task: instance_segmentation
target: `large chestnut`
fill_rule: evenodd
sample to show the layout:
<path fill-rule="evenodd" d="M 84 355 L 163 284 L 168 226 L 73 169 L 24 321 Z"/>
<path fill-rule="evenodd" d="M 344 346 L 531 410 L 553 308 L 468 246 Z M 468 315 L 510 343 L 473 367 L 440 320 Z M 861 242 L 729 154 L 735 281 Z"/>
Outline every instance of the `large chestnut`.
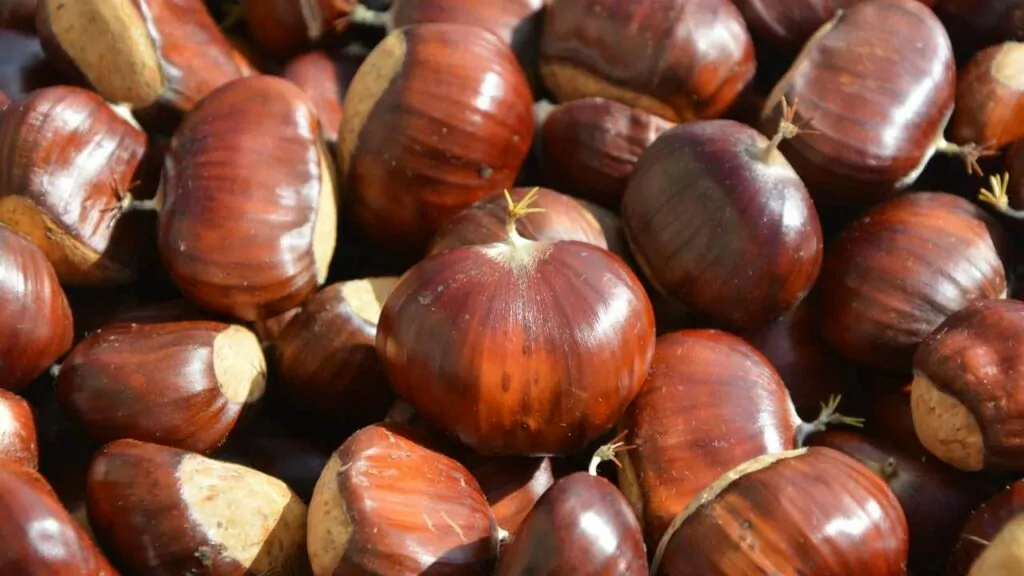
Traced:
<path fill-rule="evenodd" d="M 766 573 L 773 574 L 828 574 L 904 576 L 908 553 L 908 526 L 900 504 L 883 479 L 855 459 L 831 448 L 813 447 L 762 456 L 735 467 L 706 489 L 676 518 L 655 552 L 651 574 L 661 576 L 706 576 Z"/>
<path fill-rule="evenodd" d="M 545 83 L 558 100 L 563 102 L 591 96 L 613 99 L 674 121 L 682 121 L 719 116 L 732 104 L 754 75 L 755 65 L 752 41 L 739 11 L 727 0 L 579 0 L 570 2 L 553 2 L 546 8 L 541 43 L 541 72 Z"/>
<path fill-rule="evenodd" d="M 119 440 L 106 446 L 96 454 L 89 468 L 87 480 L 87 508 L 89 521 L 99 540 L 131 573 L 155 576 L 265 574 L 309 575 L 310 571 L 305 551 L 307 507 L 282 481 L 245 467 L 215 460 L 182 450 L 131 440 Z"/>
<path fill-rule="evenodd" d="M 959 75 L 955 110 L 950 127 L 952 140 L 959 142 L 976 142 L 993 149 L 1000 149 L 1024 137 L 1024 42 L 1009 42 L 987 48 L 975 55 Z"/>
<path fill-rule="evenodd" d="M 301 303 L 325 280 L 336 242 L 337 206 L 331 166 L 320 137 L 317 115 L 302 90 L 285 80 L 264 75 L 233 81 L 210 94 L 191 111 L 171 140 L 160 189 L 159 249 L 171 278 L 187 297 L 210 310 L 249 321 L 271 318 Z"/>
<path fill-rule="evenodd" d="M 887 369 L 908 370 L 916 346 L 948 316 L 976 300 L 1005 297 L 1008 277 L 1001 256 L 1006 245 L 1004 234 L 998 223 L 970 201 L 953 194 L 922 192 L 896 197 L 870 209 L 836 238 L 825 258 L 818 288 L 820 292 L 820 318 L 822 334 L 841 354 L 856 361 Z"/>
<path fill-rule="evenodd" d="M 308 551 L 315 576 L 354 576 L 367 574 L 412 575 L 434 572 L 440 574 L 489 575 L 498 552 L 499 531 L 484 495 L 476 481 L 465 467 L 433 447 L 416 432 L 404 425 L 392 422 L 369 426 L 354 434 L 332 455 L 321 475 L 310 502 L 308 520 Z"/>
<path fill-rule="evenodd" d="M 665 132 L 642 155 L 622 198 L 622 218 L 626 234 L 639 266 L 656 289 L 718 325 L 747 330 L 763 327 L 797 306 L 814 285 L 820 269 L 823 250 L 822 231 L 817 212 L 802 181 L 778 149 L 778 143 L 798 130 L 785 118 L 771 141 L 750 127 L 728 119 L 686 123 Z"/>
<path fill-rule="evenodd" d="M 491 244 L 456 248 L 427 257 L 405 273 L 383 307 L 377 333 L 377 350 L 392 385 L 431 424 L 458 437 L 466 445 L 484 454 L 527 455 L 565 454 L 581 448 L 612 428 L 644 382 L 654 349 L 655 329 L 652 307 L 638 279 L 620 258 L 591 244 L 574 241 L 530 241 L 516 231 L 516 221 L 529 212 L 534 192 L 517 204 L 507 195 L 509 213 L 505 240 Z"/>
<path fill-rule="evenodd" d="M 282 76 L 296 84 L 306 93 L 317 112 L 324 139 L 331 145 L 336 145 L 343 112 L 342 103 L 348 87 L 363 59 L 317 50 L 297 56 L 289 61 L 282 71 Z"/>
<path fill-rule="evenodd" d="M 1024 514 L 1024 481 L 1016 481 L 994 496 L 980 505 L 970 516 L 964 525 L 958 541 L 953 548 L 947 571 L 948 576 L 965 576 L 978 558 L 991 544 L 1001 530 L 1014 518 Z"/>
<path fill-rule="evenodd" d="M 352 220 L 369 239 L 380 246 L 418 258 L 437 229 L 454 215 L 489 193 L 512 185 L 533 139 L 532 98 L 525 75 L 508 46 L 498 37 L 483 29 L 461 24 L 418 24 L 392 32 L 371 52 L 355 76 L 346 97 L 338 147 L 338 164 L 342 183 L 352 195 Z"/>
<path fill-rule="evenodd" d="M 0 465 L 11 464 L 23 466 L 33 469 L 37 469 L 39 454 L 35 419 L 31 408 L 28 402 L 19 396 L 4 389 L 0 389 Z"/>
<path fill-rule="evenodd" d="M 0 389 L 19 389 L 44 372 L 50 365 L 71 348 L 73 341 L 73 321 L 69 304 L 52 266 L 40 249 L 8 227 L 0 224 L 0 309 L 3 313 L 0 323 Z"/>
<path fill-rule="evenodd" d="M 61 366 L 56 384 L 60 402 L 97 442 L 104 443 L 123 438 L 153 442 L 201 453 L 212 451 L 223 443 L 245 407 L 261 398 L 265 389 L 266 369 L 259 340 L 246 328 L 216 322 L 179 321 L 144 323 L 118 323 L 106 326 L 75 346 Z"/>

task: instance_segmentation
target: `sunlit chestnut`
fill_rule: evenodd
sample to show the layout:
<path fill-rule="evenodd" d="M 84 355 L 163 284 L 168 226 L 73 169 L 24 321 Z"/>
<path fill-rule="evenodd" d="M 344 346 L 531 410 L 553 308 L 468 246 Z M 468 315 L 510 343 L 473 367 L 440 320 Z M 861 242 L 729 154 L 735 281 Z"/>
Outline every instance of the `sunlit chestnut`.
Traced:
<path fill-rule="evenodd" d="M 346 96 L 338 147 L 338 166 L 342 184 L 352 195 L 351 219 L 368 239 L 382 248 L 409 254 L 413 258 L 420 257 L 436 230 L 464 208 L 488 194 L 512 185 L 533 139 L 532 96 L 522 69 L 506 44 L 485 29 L 455 24 L 421 24 L 393 31 L 369 55 L 357 73 Z"/>
<path fill-rule="evenodd" d="M 541 161 L 544 173 L 554 184 L 582 197 L 616 210 L 620 207 L 622 194 L 641 154 L 660 135 L 675 124 L 652 113 L 601 97 L 591 97 L 567 102 L 552 109 L 543 121 L 540 136 Z"/>
<path fill-rule="evenodd" d="M 535 458 L 509 457 L 486 457 L 468 453 L 459 458 L 478 482 L 488 501 L 498 526 L 509 533 L 515 532 L 543 494 L 553 485 L 554 479 L 551 460 L 547 457 Z"/>
<path fill-rule="evenodd" d="M 16 99 L 36 89 L 60 83 L 63 80 L 48 60 L 37 37 L 30 33 L 0 28 L 0 90 L 6 93 L 9 98 Z"/>
<path fill-rule="evenodd" d="M 1024 41 L 1024 0 L 938 0 L 936 10 L 943 20 L 950 32 L 958 51 L 968 55 L 979 49 L 1006 41 Z"/>
<path fill-rule="evenodd" d="M 516 229 L 517 220 L 530 212 L 535 192 L 515 203 L 507 196 L 509 210 L 505 240 L 491 244 L 456 248 L 427 257 L 404 274 L 384 305 L 378 326 L 376 347 L 392 386 L 432 425 L 459 438 L 466 445 L 484 454 L 525 455 L 565 454 L 579 449 L 611 429 L 644 382 L 654 349 L 655 330 L 652 307 L 638 279 L 620 258 L 591 244 L 574 241 L 533 241 L 522 237 Z"/>
<path fill-rule="evenodd" d="M 483 493 L 469 471 L 455 460 L 436 450 L 404 424 L 385 423 L 367 427 L 354 434 L 332 456 L 321 474 L 309 506 L 308 523 L 308 551 L 315 576 L 353 576 L 367 574 L 413 575 L 432 571 L 445 574 L 486 575 L 491 573 L 498 550 L 499 530 Z"/>
<path fill-rule="evenodd" d="M 35 22 L 38 0 L 2 0 L 0 3 L 0 29 L 11 29 L 31 33 L 35 33 Z"/>
<path fill-rule="evenodd" d="M 956 108 L 950 125 L 951 138 L 957 142 L 978 142 L 992 149 L 1000 149 L 1024 137 L 1024 42 L 1009 42 L 990 47 L 976 54 L 960 73 L 957 82 Z"/>
<path fill-rule="evenodd" d="M 803 182 L 778 149 L 779 143 L 799 131 L 786 116 L 771 141 L 750 127 L 731 120 L 715 120 L 686 123 L 665 132 L 642 155 L 622 198 L 622 218 L 626 234 L 639 266 L 656 289 L 719 326 L 747 330 L 763 327 L 797 306 L 815 284 L 821 264 L 824 242 L 818 214 Z"/>
<path fill-rule="evenodd" d="M 880 576 L 904 576 L 908 554 L 908 526 L 899 502 L 882 478 L 853 458 L 831 448 L 814 447 L 763 456 L 741 464 L 718 479 L 677 516 L 655 552 L 651 574 L 661 576 L 708 576 L 762 573 L 801 574 L 870 574 Z"/>
<path fill-rule="evenodd" d="M 870 209 L 836 238 L 825 258 L 818 288 L 820 292 L 820 327 L 826 340 L 845 356 L 856 361 L 887 369 L 908 370 L 916 346 L 948 316 L 976 300 L 1004 297 L 1007 289 L 1007 276 L 1001 256 L 1007 244 L 1000 224 L 975 205 L 961 197 L 944 193 L 920 192 L 896 197 Z"/>
<path fill-rule="evenodd" d="M 23 466 L 33 469 L 38 468 L 38 443 L 34 415 L 28 402 L 19 396 L 4 389 L 0 389 L 0 465 L 7 463 Z"/>
<path fill-rule="evenodd" d="M 165 264 L 175 283 L 188 298 L 211 310 L 250 322 L 275 316 L 301 303 L 325 280 L 336 242 L 337 204 L 331 166 L 319 134 L 317 115 L 301 90 L 286 80 L 263 75 L 234 81 L 213 92 L 191 111 L 172 139 L 158 197 L 160 204 L 159 248 Z"/>
<path fill-rule="evenodd" d="M 252 39 L 267 54 L 274 57 L 288 57 L 320 42 L 338 36 L 347 30 L 351 24 L 353 12 L 362 9 L 357 0 L 316 0 L 300 2 L 289 0 L 242 0 L 241 4 L 247 29 Z"/>
<path fill-rule="evenodd" d="M 541 43 L 541 72 L 546 85 L 558 100 L 563 102 L 591 96 L 610 98 L 674 121 L 717 117 L 728 108 L 754 75 L 755 65 L 752 41 L 739 11 L 728 0 L 665 0 L 652 4 L 627 0 L 581 0 L 550 3 L 545 12 Z"/>
<path fill-rule="evenodd" d="M 654 548 L 675 516 L 689 505 L 694 497 L 724 473 L 752 458 L 799 447 L 810 434 L 834 423 L 860 424 L 858 420 L 836 414 L 837 398 L 824 405 L 818 420 L 806 423 L 801 421 L 777 372 L 757 350 L 736 336 L 716 330 L 683 330 L 659 337 L 649 376 L 619 424 L 619 428 L 625 432 L 624 442 L 631 448 L 623 453 L 619 484 L 642 522 L 649 547 Z"/>
<path fill-rule="evenodd" d="M 47 54 L 57 61 L 71 66 L 107 100 L 140 108 L 159 103 L 186 112 L 199 100 L 218 87 L 234 79 L 253 74 L 252 66 L 240 59 L 223 35 L 201 0 L 40 0 L 36 26 Z"/>
<path fill-rule="evenodd" d="M 202 453 L 209 452 L 222 444 L 246 406 L 260 399 L 265 389 L 266 368 L 259 340 L 246 328 L 216 322 L 179 321 L 144 323 L 125 322 L 106 326 L 75 346 L 61 365 L 56 384 L 61 404 L 100 444 L 127 437 Z"/>
<path fill-rule="evenodd" d="M 309 575 L 310 571 L 305 551 L 307 507 L 282 481 L 249 468 L 204 457 L 194 453 L 133 440 L 119 440 L 104 447 L 93 459 L 87 476 L 87 505 L 89 520 L 101 544 L 131 573 L 155 576 L 261 574 Z"/>
<path fill-rule="evenodd" d="M 323 51 L 311 51 L 289 60 L 280 75 L 296 84 L 306 93 L 317 112 L 320 122 L 322 135 L 329 144 L 336 145 L 338 132 L 343 114 L 343 101 L 349 85 L 363 59 L 359 57 L 345 56 Z"/>
<path fill-rule="evenodd" d="M 967 520 L 953 549 L 946 572 L 948 576 L 966 576 L 974 563 L 992 544 L 998 533 L 1013 519 L 1024 513 L 1024 481 L 1016 481 L 975 509 Z"/>
<path fill-rule="evenodd" d="M 40 249 L 8 227 L 0 224 L 0 308 L 3 312 L 0 325 L 0 389 L 19 389 L 43 372 L 72 346 L 73 339 L 73 321 L 69 304 L 52 266 Z"/>

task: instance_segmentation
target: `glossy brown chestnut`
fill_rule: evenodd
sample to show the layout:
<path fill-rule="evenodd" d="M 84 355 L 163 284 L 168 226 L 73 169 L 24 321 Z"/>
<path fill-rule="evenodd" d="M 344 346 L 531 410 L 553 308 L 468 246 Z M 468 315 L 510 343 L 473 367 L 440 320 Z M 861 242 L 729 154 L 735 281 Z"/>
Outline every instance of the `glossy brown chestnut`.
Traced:
<path fill-rule="evenodd" d="M 977 509 L 973 511 L 965 524 L 951 556 L 946 575 L 951 576 L 965 576 L 978 558 L 990 545 L 1000 531 L 1014 518 L 1024 513 L 1024 481 L 1016 481 L 999 493 L 980 505 Z"/>
<path fill-rule="evenodd" d="M 109 444 L 96 454 L 88 471 L 87 484 L 87 504 L 89 520 L 100 542 L 133 574 L 177 576 L 193 573 L 213 576 L 243 574 L 280 574 L 288 576 L 310 575 L 305 549 L 306 539 L 306 506 L 282 481 L 246 467 L 215 460 L 182 450 L 131 440 L 120 440 Z"/>
<path fill-rule="evenodd" d="M 265 390 L 266 369 L 259 340 L 246 328 L 216 322 L 180 321 L 148 323 L 120 323 L 106 326 L 76 346 L 62 364 L 56 383 L 61 405 L 100 443 L 126 438 L 158 443 L 205 454 L 220 446 L 234 426 L 244 407 L 258 400 Z"/>
<path fill-rule="evenodd" d="M 563 102 L 591 96 L 613 99 L 674 121 L 716 117 L 728 108 L 754 75 L 755 65 L 752 41 L 740 13 L 731 2 L 724 0 L 582 0 L 550 3 L 545 13 L 541 44 L 541 72 L 545 83 L 558 100 Z"/>
<path fill-rule="evenodd" d="M 290 403 L 336 426 L 357 428 L 381 420 L 395 399 L 386 378 L 375 348 L 377 325 L 383 304 L 397 282 L 397 278 L 386 277 L 354 280 L 332 284 L 310 298 L 273 341 L 280 390 Z"/>
<path fill-rule="evenodd" d="M 38 0 L 0 0 L 0 29 L 9 29 L 18 30 L 29 33 L 35 33 L 35 22 Z"/>
<path fill-rule="evenodd" d="M 71 285 L 106 285 L 127 284 L 135 281 L 142 248 L 139 221 L 126 213 L 130 191 L 140 182 L 135 180 L 148 144 L 146 134 L 93 92 L 72 86 L 56 86 L 35 91 L 11 104 L 0 119 L 0 199 L 0 221 L 21 233 L 43 249 L 63 283 Z"/>
<path fill-rule="evenodd" d="M 288 57 L 324 40 L 341 34 L 349 28 L 351 14 L 360 3 L 356 0 L 317 0 L 297 2 L 290 0 L 242 0 L 241 4 L 249 35 L 264 52 L 273 57 Z"/>
<path fill-rule="evenodd" d="M 1024 137 L 1024 42 L 1008 42 L 1003 44 L 992 46 L 976 54 L 959 74 L 955 110 L 950 127 L 952 139 L 957 142 L 977 142 L 991 149 L 1000 149 Z"/>
<path fill-rule="evenodd" d="M 655 288 L 718 325 L 747 331 L 765 326 L 800 304 L 818 277 L 823 251 L 822 231 L 816 209 L 802 181 L 777 148 L 784 129 L 771 141 L 748 126 L 728 119 L 685 123 L 666 132 L 643 153 L 622 199 L 622 221 L 638 264 Z"/>
<path fill-rule="evenodd" d="M 218 87 L 234 79 L 253 74 L 254 70 L 228 43 L 201 0 L 39 0 L 37 26 L 45 51 L 56 60 L 70 64 L 107 100 L 140 108 L 160 102 L 181 111 L 190 110 L 196 102 Z"/>
<path fill-rule="evenodd" d="M 19 389 L 43 372 L 72 346 L 73 339 L 73 321 L 69 304 L 51 264 L 41 250 L 9 228 L 0 223 L 0 310 L 4 311 L 0 325 L 0 389 Z"/>
<path fill-rule="evenodd" d="M 363 58 L 338 55 L 323 51 L 311 51 L 293 58 L 285 66 L 280 75 L 296 84 L 306 93 L 317 112 L 320 122 L 322 135 L 327 142 L 332 145 L 336 144 L 342 117 L 344 97 L 358 67 L 362 62 Z"/>
<path fill-rule="evenodd" d="M 908 370 L 916 346 L 948 316 L 975 300 L 1004 297 L 1007 289 L 1007 277 L 1001 257 L 1006 243 L 1001 227 L 992 218 L 966 199 L 946 193 L 921 192 L 896 197 L 870 209 L 837 237 L 825 259 L 819 284 L 821 308 L 819 316 L 823 336 L 843 355 L 859 362 L 887 369 Z"/>
<path fill-rule="evenodd" d="M 546 188 L 540 188 L 535 194 L 535 198 L 531 206 L 540 211 L 524 215 L 518 222 L 518 227 L 523 237 L 532 240 L 551 242 L 571 240 L 592 244 L 603 249 L 608 249 L 604 231 L 592 212 L 574 198 Z M 455 216 L 439 230 L 428 248 L 428 253 L 433 254 L 449 250 L 457 247 L 490 244 L 507 239 L 508 206 L 504 193 L 498 192 L 478 201 Z M 533 189 L 529 188 L 515 188 L 509 191 L 513 201 L 520 202 Z"/>
<path fill-rule="evenodd" d="M 764 131 L 772 131 L 782 113 L 781 98 L 800 103 L 794 122 L 809 131 L 782 144 L 783 151 L 818 201 L 830 204 L 870 204 L 885 198 L 913 183 L 936 150 L 960 151 L 943 139 L 943 131 L 953 109 L 956 73 L 950 41 L 941 23 L 931 10 L 915 0 L 875 0 L 857 4 L 833 17 L 816 32 L 766 100 L 762 115 Z"/>
<path fill-rule="evenodd" d="M 1006 41 L 1024 41 L 1024 0 L 938 0 L 936 10 L 943 19 L 959 51 L 969 54 L 978 49 Z"/>
<path fill-rule="evenodd" d="M 601 97 L 591 97 L 567 102 L 554 108 L 543 121 L 541 132 L 541 161 L 544 173 L 553 183 L 582 197 L 615 210 L 619 209 L 623 192 L 642 152 L 659 136 L 675 124 L 649 112 Z"/>
<path fill-rule="evenodd" d="M 654 554 L 652 576 L 707 576 L 764 573 L 904 576 L 908 552 L 908 529 L 906 519 L 894 494 L 878 475 L 851 457 L 830 448 L 813 447 L 759 457 L 734 468 L 701 493 L 677 518 Z"/>
<path fill-rule="evenodd" d="M 533 140 L 532 97 L 525 75 L 508 46 L 485 29 L 455 24 L 422 24 L 394 31 L 375 48 L 358 71 L 347 94 L 338 147 L 338 166 L 343 184 L 352 195 L 352 220 L 376 245 L 419 257 L 436 230 L 461 210 L 490 193 L 511 186 Z"/>
<path fill-rule="evenodd" d="M 271 318 L 299 304 L 324 282 L 335 245 L 337 225 L 337 203 L 330 164 L 320 137 L 316 113 L 301 90 L 286 80 L 263 75 L 234 81 L 213 92 L 190 113 L 172 139 L 161 182 L 159 248 L 169 274 L 188 298 L 214 311 L 248 321 Z"/>
<path fill-rule="evenodd" d="M 507 532 L 514 533 L 541 497 L 554 483 L 551 459 L 545 457 L 537 458 L 505 457 L 484 457 L 470 453 L 460 457 L 460 461 L 464 464 L 478 482 L 487 499 L 498 526 Z"/>
<path fill-rule="evenodd" d="M 34 415 L 28 402 L 19 396 L 4 389 L 0 389 L 0 465 L 7 463 L 23 466 L 33 469 L 38 468 L 38 445 Z"/>
<path fill-rule="evenodd" d="M 859 382 L 869 395 L 866 413 L 866 431 L 873 436 L 884 440 L 896 446 L 903 451 L 923 457 L 932 457 L 921 443 L 914 428 L 911 406 L 911 392 L 913 377 L 910 373 L 891 374 L 879 372 L 880 377 Z"/>
<path fill-rule="evenodd" d="M 498 548 L 499 531 L 483 493 L 469 471 L 456 461 L 435 450 L 403 424 L 385 423 L 367 427 L 354 434 L 334 453 L 321 474 L 309 506 L 308 525 L 308 551 L 315 576 L 353 576 L 365 574 L 413 575 L 434 572 L 441 574 L 488 575 L 493 567 Z"/>
<path fill-rule="evenodd" d="M 0 465 L 0 571 L 4 574 L 79 576 L 118 576 L 118 574 L 73 517 L 61 504 L 46 481 L 34 471 L 20 466 Z"/>

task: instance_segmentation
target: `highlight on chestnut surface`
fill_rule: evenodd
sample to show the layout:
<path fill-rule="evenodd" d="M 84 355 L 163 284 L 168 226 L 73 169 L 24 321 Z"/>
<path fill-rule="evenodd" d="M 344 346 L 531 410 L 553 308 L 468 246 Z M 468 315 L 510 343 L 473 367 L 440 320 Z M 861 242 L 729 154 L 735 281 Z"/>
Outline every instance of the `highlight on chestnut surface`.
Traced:
<path fill-rule="evenodd" d="M 34 470 L 38 468 L 39 453 L 35 418 L 30 405 L 26 400 L 7 390 L 0 388 L 0 465 L 10 464 L 23 466 Z"/>

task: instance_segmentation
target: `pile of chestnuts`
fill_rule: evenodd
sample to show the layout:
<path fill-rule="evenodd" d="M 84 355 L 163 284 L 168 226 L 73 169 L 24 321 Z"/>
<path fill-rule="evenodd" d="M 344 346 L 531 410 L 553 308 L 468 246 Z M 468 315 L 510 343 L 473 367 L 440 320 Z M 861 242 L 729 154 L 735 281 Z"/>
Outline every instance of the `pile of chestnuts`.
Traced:
<path fill-rule="evenodd" d="M 0 0 L 0 576 L 927 576 L 1021 576 L 1024 570 L 1024 248 L 1024 0 Z"/>

